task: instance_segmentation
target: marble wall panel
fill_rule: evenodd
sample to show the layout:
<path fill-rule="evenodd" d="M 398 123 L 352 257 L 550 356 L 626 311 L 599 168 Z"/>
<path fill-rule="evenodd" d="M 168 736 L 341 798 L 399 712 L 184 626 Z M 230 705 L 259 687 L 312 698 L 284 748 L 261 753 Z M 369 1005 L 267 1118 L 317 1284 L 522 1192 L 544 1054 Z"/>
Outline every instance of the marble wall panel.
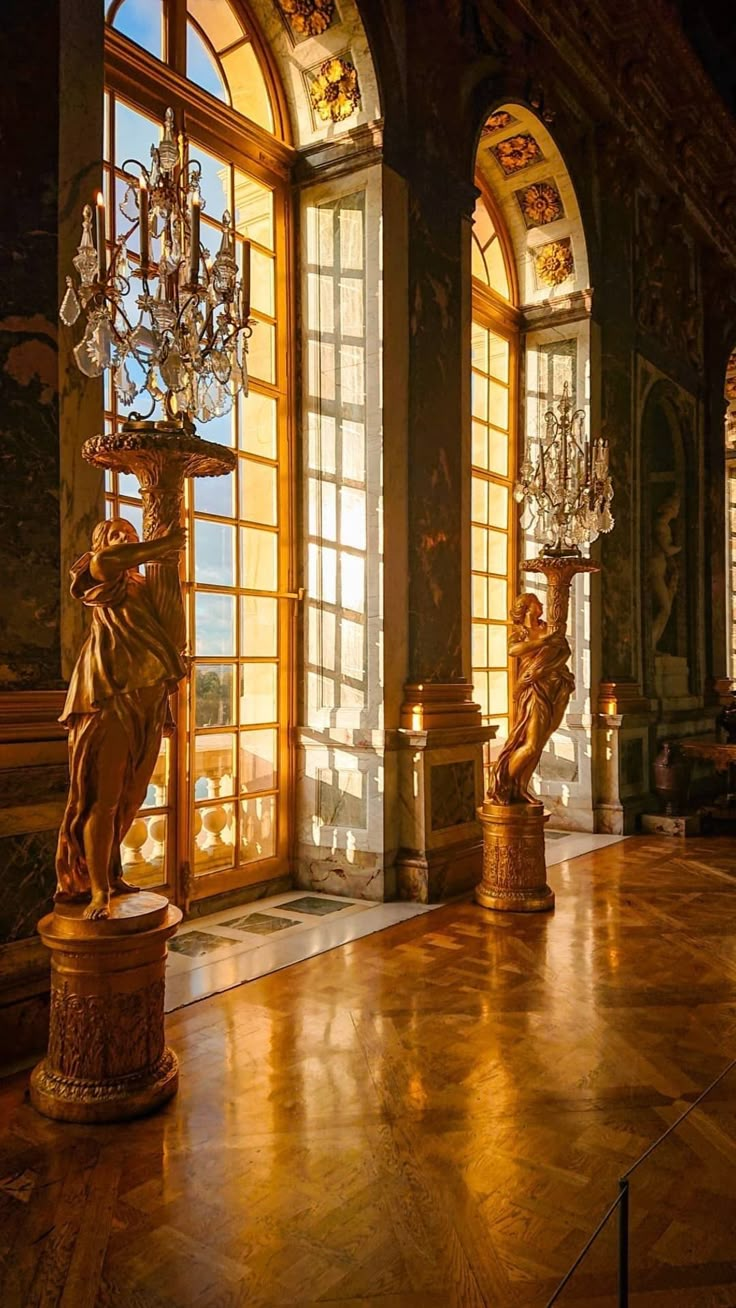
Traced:
<path fill-rule="evenodd" d="M 50 830 L 0 838 L 0 940 L 6 942 L 33 936 L 38 919 L 53 908 L 52 897 L 55 883 L 54 866 L 57 832 L 56 826 Z"/>
<path fill-rule="evenodd" d="M 3 173 L 7 180 L 0 212 L 0 280 L 4 291 L 0 311 L 0 446 L 3 455 L 0 482 L 0 569 L 3 578 L 2 617 L 0 624 L 0 688 L 56 687 L 60 681 L 59 622 L 59 485 L 57 393 L 56 286 L 58 91 L 58 24 L 52 18 L 54 6 L 31 3 L 6 7 L 3 17 L 3 45 L 12 55 L 3 66 Z"/>

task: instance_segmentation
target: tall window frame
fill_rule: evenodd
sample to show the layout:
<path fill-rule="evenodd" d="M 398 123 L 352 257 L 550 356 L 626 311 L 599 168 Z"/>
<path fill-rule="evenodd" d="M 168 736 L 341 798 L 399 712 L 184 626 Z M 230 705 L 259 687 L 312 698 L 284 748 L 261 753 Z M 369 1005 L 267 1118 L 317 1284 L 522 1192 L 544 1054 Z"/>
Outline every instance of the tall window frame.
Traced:
<path fill-rule="evenodd" d="M 493 198 L 481 180 L 476 178 L 485 233 L 480 242 L 474 230 L 474 269 L 486 272 L 489 285 L 472 275 L 471 418 L 471 662 L 475 698 L 480 704 L 483 725 L 497 725 L 497 740 L 504 740 L 513 721 L 514 664 L 508 653 L 509 610 L 516 593 L 519 558 L 519 517 L 512 494 L 517 473 L 520 408 L 520 339 L 521 316 L 518 306 L 518 285 L 511 243 Z M 490 770 L 498 746 L 491 742 L 484 749 L 485 786 L 490 785 Z M 488 243 L 489 222 L 494 234 Z"/>
<path fill-rule="evenodd" d="M 235 197 L 236 177 L 245 176 L 272 196 L 272 241 L 261 253 L 261 261 L 272 260 L 272 305 L 259 308 L 254 265 L 252 358 L 261 346 L 256 333 L 273 337 L 271 374 L 252 372 L 249 401 L 235 400 L 231 443 L 239 451 L 238 469 L 230 513 L 201 507 L 196 483 L 187 482 L 185 513 L 189 536 L 183 582 L 190 640 L 198 597 L 225 593 L 235 612 L 233 649 L 225 656 L 199 655 L 196 644 L 191 650 L 194 672 L 177 694 L 175 736 L 164 744 L 146 804 L 124 854 L 128 875 L 146 886 L 161 889 L 180 905 L 283 876 L 288 872 L 294 825 L 293 769 L 290 726 L 294 719 L 295 587 L 293 473 L 293 385 L 290 364 L 293 353 L 293 238 L 289 181 L 293 159 L 283 98 L 268 57 L 246 7 L 230 0 L 257 53 L 272 106 L 273 134 L 186 78 L 187 0 L 165 0 L 163 6 L 162 61 L 105 23 L 105 69 L 106 107 L 116 99 L 159 124 L 167 107 L 174 109 L 176 127 L 199 149 L 224 162 L 230 173 L 230 195 Z M 197 671 L 226 664 L 232 666 L 231 713 L 222 732 L 233 735 L 234 748 L 232 772 L 215 778 L 209 796 L 198 795 L 195 788 L 197 744 L 211 729 L 197 727 Z M 219 527 L 233 540 L 232 575 L 223 586 L 203 584 L 195 575 L 197 528 L 204 523 Z M 276 715 L 272 721 L 240 722 L 247 670 L 267 663 L 276 668 Z M 255 727 L 263 733 L 276 733 L 274 783 L 251 792 L 242 746 Z M 263 599 L 276 613 L 276 647 L 264 658 L 244 652 L 245 611 Z M 264 584 L 246 574 L 247 537 L 270 532 L 275 536 L 275 576 Z M 275 412 L 274 449 L 261 451 L 248 441 L 243 410 L 256 397 Z M 273 526 L 246 505 L 245 472 L 252 467 L 268 473 L 274 487 L 275 513 Z M 139 505 L 132 480 L 106 474 L 106 511 L 135 519 Z M 202 840 L 223 843 L 223 815 L 232 827 L 233 857 L 202 859 Z M 106 114 L 105 191 L 111 200 L 110 179 L 118 162 L 108 149 L 111 133 L 109 108 Z M 105 391 L 105 421 L 109 430 L 121 419 L 110 386 Z M 276 814 L 265 841 L 245 838 L 257 826 L 261 837 L 269 825 L 256 809 Z M 254 260 L 258 258 L 258 237 L 249 232 Z M 114 220 L 117 198 L 106 206 L 110 222 Z M 198 427 L 203 438 L 213 437 L 206 423 Z M 107 10 L 109 21 L 121 7 L 118 2 Z M 156 857 L 143 855 L 153 845 Z M 212 237 L 221 225 L 214 220 Z"/>

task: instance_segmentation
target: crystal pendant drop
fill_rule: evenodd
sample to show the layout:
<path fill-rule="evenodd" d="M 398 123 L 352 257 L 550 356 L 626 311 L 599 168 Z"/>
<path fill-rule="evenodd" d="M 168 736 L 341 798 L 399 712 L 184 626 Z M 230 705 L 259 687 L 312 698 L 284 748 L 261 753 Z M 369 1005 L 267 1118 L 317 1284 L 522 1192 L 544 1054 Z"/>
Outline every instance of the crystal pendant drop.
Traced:
<path fill-rule="evenodd" d="M 132 402 L 136 395 L 137 389 L 130 377 L 124 360 L 122 358 L 113 372 L 113 382 L 117 396 L 123 405 L 128 405 Z"/>
<path fill-rule="evenodd" d="M 125 240 L 122 240 L 117 256 L 115 272 L 117 277 L 127 281 L 130 276 L 130 268 Z"/>
<path fill-rule="evenodd" d="M 104 370 L 102 365 L 92 358 L 89 347 L 91 340 L 91 324 L 89 324 L 82 340 L 74 349 L 73 354 L 78 367 L 83 374 L 89 377 L 94 378 L 101 376 Z"/>
<path fill-rule="evenodd" d="M 78 318 L 81 311 L 81 306 L 75 291 L 71 277 L 67 276 L 66 283 L 67 288 L 60 307 L 59 316 L 65 326 L 72 326 Z"/>
<path fill-rule="evenodd" d="M 88 351 L 93 362 L 99 365 L 102 370 L 111 366 L 114 346 L 114 337 L 108 314 L 103 310 L 95 312 L 90 318 L 91 335 L 88 344 Z"/>
<path fill-rule="evenodd" d="M 164 172 L 170 172 L 178 161 L 178 151 L 176 143 L 173 137 L 174 119 L 173 109 L 169 108 L 165 112 L 164 133 L 158 148 L 158 157 L 161 168 Z"/>

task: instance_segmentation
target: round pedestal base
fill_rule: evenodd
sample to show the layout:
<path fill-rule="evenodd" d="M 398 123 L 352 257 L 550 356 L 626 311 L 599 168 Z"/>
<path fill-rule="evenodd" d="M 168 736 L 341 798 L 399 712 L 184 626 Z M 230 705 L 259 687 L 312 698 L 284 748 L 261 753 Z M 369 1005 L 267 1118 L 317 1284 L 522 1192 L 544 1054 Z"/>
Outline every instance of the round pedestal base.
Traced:
<path fill-rule="evenodd" d="M 554 893 L 547 884 L 544 845 L 544 826 L 548 818 L 541 804 L 522 804 L 500 805 L 487 801 L 477 812 L 483 828 L 484 847 L 482 880 L 475 890 L 476 901 L 485 908 L 504 912 L 531 912 L 550 911 L 554 906 Z"/>
<path fill-rule="evenodd" d="M 57 1120 L 81 1123 L 100 1123 L 124 1120 L 152 1112 L 175 1094 L 178 1086 L 178 1059 L 164 1042 L 164 978 L 166 943 L 181 921 L 182 913 L 161 896 L 145 893 L 112 898 L 109 919 L 89 921 L 83 917 L 84 904 L 61 904 L 39 923 L 38 931 L 52 955 L 52 977 L 49 1042 L 46 1058 L 31 1073 L 30 1100 L 39 1113 Z"/>
<path fill-rule="evenodd" d="M 179 1063 L 173 1049 L 166 1047 L 156 1063 L 142 1073 L 114 1081 L 108 1080 L 88 1081 L 62 1075 L 54 1071 L 45 1059 L 33 1070 L 30 1083 L 30 1099 L 34 1107 L 45 1116 L 60 1121 L 82 1123 L 101 1123 L 121 1121 L 145 1115 L 154 1111 L 174 1096 L 178 1088 Z"/>

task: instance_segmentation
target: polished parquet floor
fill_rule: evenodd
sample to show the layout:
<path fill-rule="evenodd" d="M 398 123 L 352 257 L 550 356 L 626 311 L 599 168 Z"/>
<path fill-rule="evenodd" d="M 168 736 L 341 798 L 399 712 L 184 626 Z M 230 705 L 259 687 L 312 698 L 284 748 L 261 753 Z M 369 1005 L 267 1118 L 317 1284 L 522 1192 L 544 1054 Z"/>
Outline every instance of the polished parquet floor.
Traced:
<path fill-rule="evenodd" d="M 168 1022 L 169 1038 L 181 1056 L 180 1096 L 158 1116 L 126 1126 L 90 1129 L 56 1125 L 37 1116 L 24 1100 L 26 1074 L 0 1083 L 0 1305 L 4 1308 L 308 1308 L 481 1308 L 485 1305 L 542 1307 L 616 1191 L 616 1179 L 736 1053 L 736 841 L 723 837 L 686 842 L 636 838 L 551 869 L 556 913 L 527 918 L 487 914 L 470 902 L 457 903 L 179 1011 Z M 635 1176 L 632 1185 L 632 1304 L 648 1308 L 725 1308 L 736 1305 L 736 1073 Z M 595 1308 L 611 1304 L 612 1232 L 558 1302 Z"/>

